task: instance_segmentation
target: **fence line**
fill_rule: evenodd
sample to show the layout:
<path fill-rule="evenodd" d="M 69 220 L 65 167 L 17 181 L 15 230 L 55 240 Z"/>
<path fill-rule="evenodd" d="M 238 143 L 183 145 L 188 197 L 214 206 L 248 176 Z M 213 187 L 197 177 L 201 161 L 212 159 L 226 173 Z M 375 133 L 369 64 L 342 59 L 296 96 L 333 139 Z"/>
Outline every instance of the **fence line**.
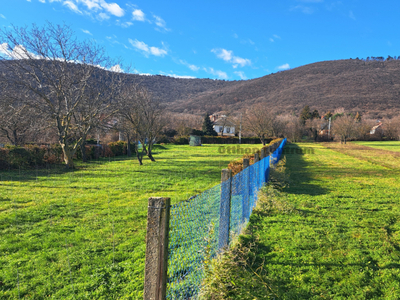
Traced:
<path fill-rule="evenodd" d="M 170 218 L 168 240 L 168 252 L 167 299 L 195 299 L 199 293 L 204 276 L 204 262 L 214 257 L 228 245 L 232 243 L 246 225 L 257 202 L 257 194 L 261 187 L 268 181 L 270 165 L 276 165 L 280 159 L 286 138 L 278 145 L 269 146 L 270 155 L 265 157 L 264 148 L 261 154 L 260 160 L 232 177 L 230 170 L 224 175 L 221 183 L 208 190 L 185 201 L 181 202 L 170 207 Z"/>

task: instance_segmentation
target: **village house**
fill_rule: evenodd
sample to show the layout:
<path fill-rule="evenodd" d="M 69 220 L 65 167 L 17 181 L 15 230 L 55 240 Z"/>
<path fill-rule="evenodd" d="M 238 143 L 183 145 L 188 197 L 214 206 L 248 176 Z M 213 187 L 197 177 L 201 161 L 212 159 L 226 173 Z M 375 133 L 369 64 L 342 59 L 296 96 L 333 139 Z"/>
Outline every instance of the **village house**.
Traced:
<path fill-rule="evenodd" d="M 214 114 L 210 116 L 211 121 L 213 122 L 213 126 L 214 130 L 219 134 L 217 135 L 230 136 L 235 136 L 236 130 L 235 132 L 236 125 L 228 119 L 226 115 L 222 115 Z"/>

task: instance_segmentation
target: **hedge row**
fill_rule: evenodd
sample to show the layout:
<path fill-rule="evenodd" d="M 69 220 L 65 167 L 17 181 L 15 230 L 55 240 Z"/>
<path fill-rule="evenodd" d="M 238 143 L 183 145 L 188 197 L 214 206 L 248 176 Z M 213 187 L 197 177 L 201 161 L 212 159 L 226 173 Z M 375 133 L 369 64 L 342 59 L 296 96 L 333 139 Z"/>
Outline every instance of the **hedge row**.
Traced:
<path fill-rule="evenodd" d="M 204 144 L 239 144 L 239 138 L 235 136 L 234 137 L 230 136 L 201 136 L 201 143 Z M 189 144 L 189 136 L 182 136 L 184 137 L 168 138 L 165 137 L 158 142 L 162 143 L 172 143 L 178 145 L 185 145 Z M 261 144 L 260 138 L 256 137 L 242 137 L 241 140 L 241 144 Z M 266 143 L 268 143 L 273 139 L 266 139 Z"/>
<path fill-rule="evenodd" d="M 243 169 L 243 159 L 248 157 L 249 161 L 249 165 L 255 164 L 254 163 L 254 159 L 255 153 L 245 153 L 242 158 L 231 161 L 228 165 L 228 169 L 232 169 L 232 176 L 242 171 Z M 269 143 L 258 150 L 256 151 L 260 156 L 261 150 L 262 148 L 266 148 L 273 145 L 274 144 L 278 143 L 279 146 L 282 141 L 282 138 L 278 138 L 276 139 L 271 139 Z"/>
<path fill-rule="evenodd" d="M 10 146 L 8 145 L 4 148 L 0 148 L 0 169 L 21 168 L 43 167 L 50 164 L 58 164 L 63 162 L 63 153 L 60 145 L 56 144 L 50 145 L 25 145 L 24 147 Z M 97 159 L 100 157 L 111 157 L 125 155 L 127 154 L 127 142 L 123 141 L 118 141 L 99 146 L 97 145 L 89 144 L 85 146 L 87 159 L 89 160 L 93 159 Z M 82 155 L 79 148 L 75 156 L 76 159 L 81 159 Z M 134 153 L 134 148 L 131 144 L 132 153 Z"/>

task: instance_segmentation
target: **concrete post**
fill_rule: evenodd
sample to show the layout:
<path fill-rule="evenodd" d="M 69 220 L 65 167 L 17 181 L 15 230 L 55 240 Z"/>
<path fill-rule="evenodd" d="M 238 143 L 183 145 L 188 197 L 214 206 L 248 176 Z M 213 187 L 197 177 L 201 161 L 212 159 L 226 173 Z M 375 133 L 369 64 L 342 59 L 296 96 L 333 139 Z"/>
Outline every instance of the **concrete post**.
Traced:
<path fill-rule="evenodd" d="M 144 300 L 166 300 L 167 269 L 168 261 L 168 237 L 169 229 L 170 207 L 170 198 L 155 197 L 153 198 L 149 198 L 148 205 L 147 230 L 146 241 L 145 275 L 144 286 Z"/>
<path fill-rule="evenodd" d="M 232 170 L 228 169 L 223 169 L 221 172 L 221 190 L 220 205 L 219 234 L 218 245 L 218 249 L 221 249 L 225 247 L 229 244 L 229 237 L 230 217 L 231 195 L 231 190 Z"/>

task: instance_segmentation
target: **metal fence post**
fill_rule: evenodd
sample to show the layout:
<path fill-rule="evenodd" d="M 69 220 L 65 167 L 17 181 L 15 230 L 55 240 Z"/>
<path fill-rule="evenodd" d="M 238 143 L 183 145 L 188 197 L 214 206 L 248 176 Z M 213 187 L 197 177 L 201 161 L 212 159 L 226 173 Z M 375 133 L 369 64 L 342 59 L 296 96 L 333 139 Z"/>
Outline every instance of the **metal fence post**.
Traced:
<path fill-rule="evenodd" d="M 231 199 L 231 192 L 232 170 L 230 169 L 223 169 L 221 172 L 221 193 L 220 202 L 219 225 L 219 230 L 218 249 L 221 249 L 225 247 L 229 244 L 230 215 Z"/>
<path fill-rule="evenodd" d="M 242 200 L 242 222 L 243 224 L 248 217 L 249 217 L 249 213 L 250 185 L 250 169 L 246 170 L 249 166 L 249 159 L 245 158 L 243 160 L 243 175 L 245 176 L 244 181 L 244 192 Z"/>
<path fill-rule="evenodd" d="M 170 207 L 170 198 L 154 197 L 151 197 L 148 202 L 147 232 L 146 239 L 145 275 L 144 288 L 144 300 L 166 300 L 167 269 L 168 261 L 168 237 L 169 229 Z"/>

